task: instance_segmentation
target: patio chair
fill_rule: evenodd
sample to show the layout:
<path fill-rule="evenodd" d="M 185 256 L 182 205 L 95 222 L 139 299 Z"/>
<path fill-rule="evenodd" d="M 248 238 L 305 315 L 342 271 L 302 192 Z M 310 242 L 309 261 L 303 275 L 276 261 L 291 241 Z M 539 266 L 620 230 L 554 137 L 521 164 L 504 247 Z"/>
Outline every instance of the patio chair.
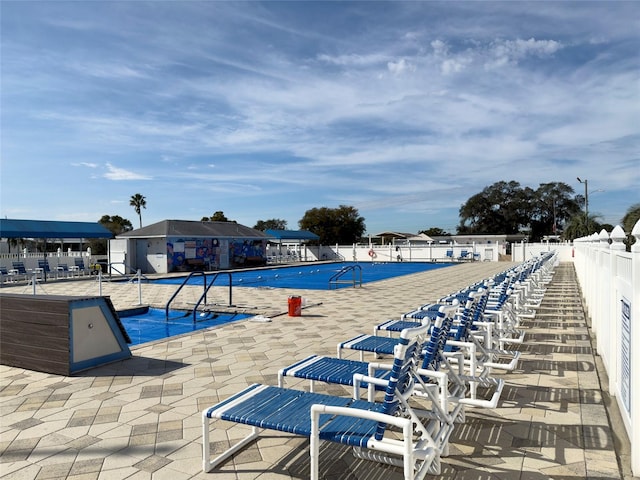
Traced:
<path fill-rule="evenodd" d="M 486 375 L 475 377 L 463 373 L 460 368 L 452 366 L 444 351 L 457 306 L 457 302 L 453 305 L 439 305 L 437 314 L 432 323 L 431 339 L 428 346 L 424 349 L 417 380 L 419 384 L 414 392 L 416 397 L 429 399 L 435 407 L 435 417 L 433 411 L 415 410 L 420 418 L 428 417 L 443 423 L 463 417 L 463 405 L 486 408 L 495 408 L 499 401 L 505 382 Z M 367 375 L 371 377 L 385 378 L 390 367 L 384 363 L 368 362 L 314 355 L 278 371 L 279 386 L 283 386 L 285 377 L 303 378 L 310 381 L 310 392 L 314 391 L 315 385 L 318 381 L 349 386 L 354 386 L 354 378 L 358 375 Z M 379 348 L 377 352 L 389 353 L 397 340 L 391 340 L 383 337 L 386 348 Z M 486 388 L 481 398 L 477 390 L 478 385 Z M 373 401 L 374 392 L 369 384 L 369 400 Z M 464 360 L 458 359 L 457 363 L 464 366 Z M 437 395 L 432 391 L 432 387 L 436 387 Z M 443 440 L 449 437 L 437 436 Z M 451 410 L 450 405 L 455 405 Z"/>
<path fill-rule="evenodd" d="M 456 364 L 460 361 L 460 368 L 466 365 L 468 375 L 472 377 L 482 377 L 489 376 L 492 368 L 510 371 L 515 369 L 520 356 L 520 352 L 493 348 L 493 321 L 482 321 L 482 312 L 484 308 L 483 298 L 486 294 L 486 289 L 475 293 L 470 291 L 465 307 L 458 316 L 458 322 L 451 327 L 450 334 L 446 341 L 445 354 L 451 357 L 451 361 Z M 364 356 L 366 352 L 378 355 L 387 355 L 393 352 L 394 345 L 399 340 L 394 338 L 363 334 L 338 344 L 338 358 L 342 358 L 343 350 L 354 350 L 360 352 L 360 361 L 364 361 Z M 426 325 L 431 321 L 428 315 L 422 320 Z"/>
<path fill-rule="evenodd" d="M 205 472 L 210 471 L 245 446 L 257 439 L 262 429 L 270 429 L 310 437 L 310 480 L 319 480 L 319 441 L 329 441 L 353 447 L 353 454 L 360 458 L 402 467 L 405 480 L 424 478 L 427 473 L 440 474 L 440 452 L 436 442 L 417 416 L 407 401 L 413 394 L 419 357 L 429 326 L 404 330 L 394 354 L 393 365 L 388 380 L 359 376 L 358 381 L 385 384 L 385 393 L 383 402 L 371 402 L 359 399 L 359 395 L 351 398 L 320 394 L 285 388 L 255 384 L 225 400 L 203 411 L 203 468 Z M 224 420 L 251 426 L 252 430 L 249 435 L 213 460 L 210 456 L 210 419 Z"/>
<path fill-rule="evenodd" d="M 57 275 L 60 276 L 69 277 L 72 273 L 69 268 L 67 264 L 60 264 L 56 267 L 57 273 Z"/>
<path fill-rule="evenodd" d="M 429 422 L 428 428 L 437 441 L 440 451 L 446 451 L 450 431 L 444 432 L 440 428 L 446 428 L 458 418 L 463 418 L 461 411 L 463 404 L 450 411 L 449 406 L 453 398 L 464 398 L 467 389 L 462 381 L 449 383 L 448 373 L 438 370 L 442 358 L 441 351 L 444 344 L 441 336 L 446 335 L 446 323 L 451 321 L 456 307 L 442 306 L 430 329 L 430 337 L 428 342 L 423 348 L 421 356 L 421 366 L 416 372 L 416 386 L 413 393 L 415 397 L 429 400 L 431 404 L 428 409 L 420 408 L 413 409 L 424 422 Z M 367 388 L 369 402 L 375 401 L 375 393 L 385 389 L 393 366 L 388 363 L 361 362 L 318 355 L 313 355 L 278 372 L 278 386 L 283 387 L 285 377 L 303 378 L 310 381 L 310 392 L 314 393 L 314 386 L 317 381 L 354 387 L 354 396 L 358 394 L 360 388 Z M 380 383 L 373 382 L 360 382 L 365 377 L 384 381 Z"/>
<path fill-rule="evenodd" d="M 282 369 L 278 373 L 278 386 L 283 386 L 284 377 L 288 376 L 310 380 L 310 391 L 314 392 L 315 381 L 354 386 L 354 374 L 361 374 L 379 378 L 387 379 L 390 372 L 389 363 L 380 363 L 357 361 L 318 355 L 311 355 L 303 360 Z M 438 335 L 442 334 L 445 320 L 451 320 L 457 306 L 445 305 L 438 305 L 438 309 L 432 322 L 425 323 L 425 325 L 431 325 L 430 344 L 433 348 L 425 347 L 421 360 L 422 368 L 428 368 L 435 360 L 443 343 Z M 385 353 L 393 354 L 393 350 L 401 339 L 394 339 L 390 341 L 384 340 L 390 346 L 384 349 Z M 412 325 L 403 330 L 422 327 L 420 325 Z"/>
<path fill-rule="evenodd" d="M 446 258 L 453 260 L 454 258 L 454 251 L 451 249 L 446 251 Z"/>
<path fill-rule="evenodd" d="M 465 261 L 469 259 L 469 252 L 466 250 L 461 250 L 460 254 L 457 258 L 458 261 Z"/>
<path fill-rule="evenodd" d="M 19 261 L 12 261 L 12 269 L 7 272 L 15 278 L 19 276 L 23 279 L 26 279 L 30 277 L 30 272 L 28 272 L 23 262 Z"/>
<path fill-rule="evenodd" d="M 43 275 L 52 277 L 55 276 L 57 277 L 57 271 L 52 271 L 49 265 L 47 260 L 43 259 L 38 259 L 38 266 L 35 270 L 41 277 L 42 279 L 42 273 Z"/>
<path fill-rule="evenodd" d="M 14 281 L 12 277 L 14 275 L 10 275 L 8 269 L 5 267 L 0 267 L 0 284 L 4 284 L 6 282 L 10 282 L 10 283 Z"/>
<path fill-rule="evenodd" d="M 74 257 L 74 265 L 70 266 L 69 269 L 72 273 L 72 274 L 77 273 L 79 277 L 80 274 L 85 275 L 86 268 L 83 258 Z"/>
<path fill-rule="evenodd" d="M 482 317 L 485 311 L 488 294 L 486 290 L 479 290 L 474 296 L 477 300 L 474 306 L 462 315 L 459 323 L 448 340 L 445 349 L 445 355 L 449 354 L 454 355 L 462 351 L 465 353 L 464 360 L 472 376 L 488 376 L 493 368 L 502 370 L 511 371 L 515 369 L 520 357 L 520 352 L 493 347 L 495 330 L 493 321 L 488 321 Z"/>

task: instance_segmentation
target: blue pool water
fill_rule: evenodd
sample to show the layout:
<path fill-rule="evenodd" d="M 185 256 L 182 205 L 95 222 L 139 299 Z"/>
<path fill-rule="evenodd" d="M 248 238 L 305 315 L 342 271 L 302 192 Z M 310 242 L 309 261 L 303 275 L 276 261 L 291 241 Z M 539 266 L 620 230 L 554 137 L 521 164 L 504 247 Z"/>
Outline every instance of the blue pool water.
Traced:
<path fill-rule="evenodd" d="M 169 321 L 166 320 L 164 309 L 149 308 L 147 312 L 130 315 L 126 312 L 119 312 L 120 319 L 131 339 L 131 345 L 136 345 L 187 333 L 243 319 L 249 316 L 245 314 L 209 313 L 202 315 L 197 312 L 195 324 L 191 312 L 170 311 Z"/>
<path fill-rule="evenodd" d="M 295 288 L 301 289 L 324 290 L 329 289 L 329 279 L 341 269 L 348 266 L 359 265 L 362 270 L 362 284 L 366 283 L 435 269 L 448 267 L 455 264 L 447 263 L 417 262 L 404 262 L 384 263 L 368 262 L 364 263 L 342 262 L 343 263 L 320 264 L 250 270 L 240 270 L 232 272 L 232 283 L 234 287 L 244 287 Z M 215 281 L 214 286 L 228 286 L 230 277 L 225 273 L 220 273 Z M 154 283 L 171 284 L 181 284 L 184 280 L 184 276 L 164 279 L 155 280 Z M 189 285 L 203 285 L 204 276 L 198 275 L 189 280 Z M 347 272 L 342 279 L 349 280 L 353 278 L 352 272 Z M 353 285 L 342 284 L 331 288 L 347 288 Z M 210 283 L 213 274 L 207 274 Z M 355 270 L 358 280 L 360 271 Z"/>

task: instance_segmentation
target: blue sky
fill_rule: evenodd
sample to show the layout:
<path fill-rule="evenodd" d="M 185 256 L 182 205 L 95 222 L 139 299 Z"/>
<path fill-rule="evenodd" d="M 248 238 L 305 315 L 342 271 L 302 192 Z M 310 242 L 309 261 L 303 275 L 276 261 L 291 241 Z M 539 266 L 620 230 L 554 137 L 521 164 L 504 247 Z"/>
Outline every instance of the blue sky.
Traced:
<path fill-rule="evenodd" d="M 249 227 L 259 220 L 284 219 L 293 230 L 309 208 L 348 205 L 358 209 L 371 235 L 386 230 L 414 232 L 434 226 L 455 232 L 460 205 L 496 180 L 514 180 L 536 189 L 540 183 L 562 181 L 585 193 L 576 176 L 589 181 L 590 211 L 616 225 L 631 204 L 640 202 L 640 2 L 170 2 L 23 2 L 1 1 L 1 215 L 7 218 L 96 221 L 104 214 L 128 217 L 136 228 L 139 220 L 128 200 L 135 192 L 146 196 L 143 225 L 166 219 L 198 220 L 217 211 Z"/>

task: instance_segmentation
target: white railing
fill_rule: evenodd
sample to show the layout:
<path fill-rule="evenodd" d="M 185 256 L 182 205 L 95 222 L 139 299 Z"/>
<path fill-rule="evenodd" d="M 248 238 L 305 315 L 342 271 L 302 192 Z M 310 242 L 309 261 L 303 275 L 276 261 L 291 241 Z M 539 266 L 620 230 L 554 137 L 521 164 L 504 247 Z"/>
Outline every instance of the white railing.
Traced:
<path fill-rule="evenodd" d="M 395 244 L 379 245 L 354 244 L 350 245 L 318 246 L 302 246 L 298 257 L 303 261 L 341 260 L 363 262 L 437 262 L 460 261 L 499 261 L 499 253 L 503 253 L 504 245 L 494 243 L 490 244 L 452 245 L 448 244 L 416 245 Z"/>
<path fill-rule="evenodd" d="M 91 248 L 86 251 L 67 251 L 47 252 L 46 257 L 47 262 L 51 270 L 55 270 L 61 265 L 74 266 L 76 258 L 83 258 L 86 266 L 101 259 L 106 258 L 106 254 L 97 256 L 91 254 Z M 45 258 L 44 252 L 30 252 L 26 250 L 16 253 L 4 253 L 0 254 L 0 265 L 8 270 L 13 269 L 13 262 L 22 262 L 27 270 L 35 270 L 40 265 L 37 263 Z"/>
<path fill-rule="evenodd" d="M 620 226 L 616 226 L 609 235 L 605 230 L 574 241 L 574 262 L 587 314 L 596 338 L 596 348 L 608 373 L 610 394 L 616 399 L 631 445 L 631 466 L 633 475 L 640 476 L 640 289 L 640 219 L 634 227 L 631 233 L 635 240 L 630 252 L 625 251 L 625 233 Z"/>
<path fill-rule="evenodd" d="M 545 252 L 555 251 L 558 256 L 558 260 L 562 262 L 567 261 L 571 261 L 573 252 L 573 245 L 567 242 L 559 243 L 548 242 L 538 243 L 519 242 L 512 244 L 511 253 L 511 260 L 515 262 L 521 263 L 536 257 Z"/>

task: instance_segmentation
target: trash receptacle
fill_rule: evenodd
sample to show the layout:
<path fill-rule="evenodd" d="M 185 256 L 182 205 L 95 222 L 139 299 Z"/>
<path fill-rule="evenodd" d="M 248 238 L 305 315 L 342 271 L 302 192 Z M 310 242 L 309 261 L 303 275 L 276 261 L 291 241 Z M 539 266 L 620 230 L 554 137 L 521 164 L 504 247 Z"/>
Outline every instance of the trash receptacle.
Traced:
<path fill-rule="evenodd" d="M 298 296 L 289 296 L 288 301 L 288 316 L 301 316 L 302 297 Z"/>

